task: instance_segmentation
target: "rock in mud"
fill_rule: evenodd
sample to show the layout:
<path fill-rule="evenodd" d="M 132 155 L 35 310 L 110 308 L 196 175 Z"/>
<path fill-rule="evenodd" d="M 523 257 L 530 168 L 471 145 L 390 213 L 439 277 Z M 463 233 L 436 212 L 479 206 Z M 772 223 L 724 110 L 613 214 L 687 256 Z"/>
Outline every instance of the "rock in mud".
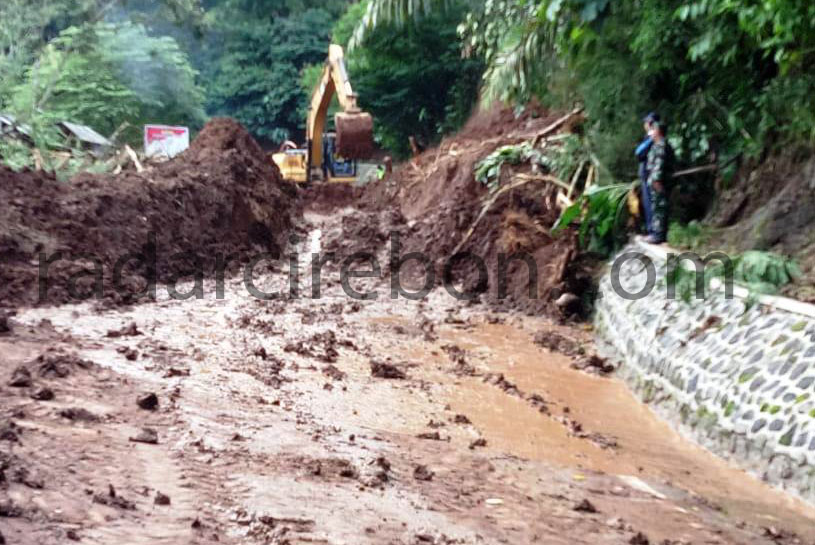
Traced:
<path fill-rule="evenodd" d="M 7 518 L 17 518 L 22 516 L 24 512 L 22 508 L 16 504 L 10 499 L 5 499 L 7 500 L 0 501 L 0 517 Z"/>
<path fill-rule="evenodd" d="M 580 298 L 576 295 L 570 292 L 566 292 L 561 295 L 555 300 L 555 304 L 558 308 L 563 309 L 568 312 L 568 311 L 575 312 L 579 310 L 581 302 Z"/>
<path fill-rule="evenodd" d="M 30 488 L 39 490 L 44 488 L 44 480 L 36 473 L 23 466 L 19 466 L 14 468 L 11 474 L 11 481 L 22 484 Z"/>
<path fill-rule="evenodd" d="M 388 379 L 402 380 L 407 378 L 406 372 L 394 365 L 389 363 L 373 360 L 370 362 L 371 372 L 372 376 L 379 378 Z"/>
<path fill-rule="evenodd" d="M 157 431 L 151 428 L 144 427 L 136 436 L 128 438 L 131 442 L 135 442 L 149 444 L 159 444 L 158 435 Z"/>
<path fill-rule="evenodd" d="M 612 373 L 615 369 L 614 365 L 608 362 L 608 360 L 595 354 L 593 354 L 574 360 L 571 365 L 571 368 L 597 374 L 607 374 Z"/>
<path fill-rule="evenodd" d="M 138 328 L 135 322 L 131 322 L 131 323 L 119 329 L 115 330 L 109 330 L 106 335 L 109 338 L 116 338 L 126 336 L 135 336 L 142 335 L 142 332 Z"/>
<path fill-rule="evenodd" d="M 109 484 L 108 494 L 104 494 L 100 493 L 95 495 L 93 498 L 94 503 L 119 508 L 125 510 L 135 510 L 136 508 L 135 503 L 118 496 L 113 485 Z"/>
<path fill-rule="evenodd" d="M 32 384 L 32 379 L 30 371 L 24 366 L 18 366 L 13 372 L 10 380 L 8 384 L 12 387 L 22 388 L 23 387 L 30 387 Z"/>
<path fill-rule="evenodd" d="M 453 420 L 456 424 L 468 425 L 471 424 L 471 420 L 465 415 L 461 414 L 456 414 Z"/>
<path fill-rule="evenodd" d="M 11 325 L 9 320 L 11 316 L 10 314 L 4 311 L 0 311 L 0 334 L 5 334 L 11 332 Z"/>
<path fill-rule="evenodd" d="M 533 342 L 539 346 L 549 351 L 562 353 L 571 356 L 582 354 L 583 350 L 579 343 L 571 339 L 556 331 L 547 330 L 538 332 L 534 335 Z"/>
<path fill-rule="evenodd" d="M 137 360 L 139 356 L 139 352 L 137 350 L 127 347 L 118 347 L 117 352 L 123 355 L 129 361 L 133 361 Z"/>
<path fill-rule="evenodd" d="M 19 437 L 22 433 L 22 429 L 13 421 L 8 421 L 0 424 L 0 441 L 19 442 Z"/>
<path fill-rule="evenodd" d="M 52 401 L 55 397 L 54 391 L 47 387 L 41 387 L 32 392 L 30 396 L 33 399 L 39 401 Z"/>
<path fill-rule="evenodd" d="M 441 441 L 442 439 L 438 431 L 432 432 L 424 432 L 417 435 L 417 438 L 427 440 Z"/>
<path fill-rule="evenodd" d="M 539 394 L 532 394 L 527 397 L 527 400 L 532 406 L 537 408 L 541 413 L 545 414 L 549 414 L 548 402 Z"/>
<path fill-rule="evenodd" d="M 598 513 L 597 509 L 588 499 L 584 499 L 572 508 L 574 511 L 588 513 Z"/>
<path fill-rule="evenodd" d="M 482 438 L 479 438 L 470 443 L 469 448 L 470 450 L 474 450 L 475 448 L 486 447 L 487 443 L 486 439 Z"/>
<path fill-rule="evenodd" d="M 495 385 L 506 392 L 507 394 L 515 396 L 521 396 L 522 393 L 515 384 L 508 380 L 502 372 L 498 374 L 489 374 L 484 377 L 484 382 Z"/>
<path fill-rule="evenodd" d="M 62 417 L 72 421 L 83 422 L 97 422 L 101 420 L 99 416 L 81 407 L 70 407 L 60 411 L 59 414 Z"/>
<path fill-rule="evenodd" d="M 141 396 L 137 399 L 137 404 L 140 408 L 144 410 L 153 411 L 157 409 L 159 405 L 159 401 L 157 395 L 154 393 L 151 393 Z"/>
<path fill-rule="evenodd" d="M 75 354 L 66 353 L 61 350 L 51 350 L 39 356 L 36 361 L 39 365 L 38 371 L 40 376 L 44 378 L 64 378 L 70 375 L 73 368 L 89 369 L 93 366 L 92 362 L 80 358 Z"/>
<path fill-rule="evenodd" d="M 171 500 L 169 496 L 164 494 L 160 492 L 157 492 L 154 501 L 155 505 L 167 506 L 171 504 Z"/>
<path fill-rule="evenodd" d="M 413 476 L 415 480 L 424 481 L 431 481 L 434 476 L 434 472 L 429 469 L 426 465 L 417 465 L 414 470 Z"/>
<path fill-rule="evenodd" d="M 332 364 L 326 366 L 322 369 L 323 374 L 334 380 L 341 381 L 346 377 L 346 373 L 345 373 Z"/>
<path fill-rule="evenodd" d="M 634 545 L 649 545 L 649 541 L 648 537 L 643 534 L 642 532 L 638 532 L 629 540 L 629 544 Z"/>

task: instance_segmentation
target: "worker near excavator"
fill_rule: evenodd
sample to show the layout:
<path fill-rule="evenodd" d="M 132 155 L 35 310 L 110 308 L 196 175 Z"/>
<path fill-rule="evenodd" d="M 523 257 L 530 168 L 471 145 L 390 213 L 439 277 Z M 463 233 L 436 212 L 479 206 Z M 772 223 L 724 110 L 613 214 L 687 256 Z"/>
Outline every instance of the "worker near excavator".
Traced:
<path fill-rule="evenodd" d="M 647 183 L 648 176 L 647 169 L 647 164 L 648 154 L 653 142 L 651 135 L 651 127 L 654 122 L 658 122 L 660 119 L 657 113 L 651 112 L 643 118 L 643 126 L 646 136 L 642 142 L 635 148 L 635 154 L 639 163 L 639 176 L 641 184 L 640 191 L 645 223 L 646 235 L 651 235 L 651 230 L 652 208 L 650 194 L 650 189 Z"/>
<path fill-rule="evenodd" d="M 652 143 L 649 149 L 646 163 L 647 179 L 651 208 L 651 219 L 649 227 L 650 233 L 646 239 L 648 243 L 659 244 L 664 243 L 667 238 L 669 203 L 669 189 L 670 171 L 673 153 L 665 138 L 666 127 L 663 121 L 654 121 L 651 125 L 650 135 L 652 139 Z"/>

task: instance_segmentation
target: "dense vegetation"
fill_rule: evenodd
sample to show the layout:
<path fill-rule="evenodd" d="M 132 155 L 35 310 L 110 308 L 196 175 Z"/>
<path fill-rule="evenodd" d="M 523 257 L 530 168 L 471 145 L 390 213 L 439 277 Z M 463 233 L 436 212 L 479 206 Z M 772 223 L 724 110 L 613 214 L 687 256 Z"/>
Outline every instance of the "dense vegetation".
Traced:
<path fill-rule="evenodd" d="M 754 2 L 750 0 L 424 0 L 366 0 L 362 2 L 301 0 L 8 0 L 0 5 L 0 108 L 34 124 L 60 117 L 86 123 L 109 135 L 125 121 L 132 125 L 124 138 L 137 141 L 139 125 L 149 120 L 200 127 L 206 115 L 233 115 L 264 141 L 301 140 L 307 99 L 331 39 L 350 46 L 349 65 L 362 105 L 374 113 L 378 140 L 397 154 L 405 154 L 409 135 L 424 145 L 462 124 L 479 92 L 486 103 L 496 99 L 521 106 L 532 97 L 560 108 L 583 103 L 589 120 L 587 142 L 608 180 L 625 179 L 633 172 L 631 145 L 641 134 L 639 119 L 644 112 L 659 109 L 671 124 L 671 140 L 681 159 L 694 164 L 714 157 L 721 162 L 737 154 L 756 155 L 770 148 L 811 142 L 815 137 L 815 75 L 808 68 L 815 59 L 815 4 L 801 0 Z"/>
<path fill-rule="evenodd" d="M 483 82 L 485 100 L 496 98 L 521 104 L 532 97 L 560 106 L 578 101 L 585 105 L 591 124 L 590 141 L 601 162 L 617 175 L 632 172 L 630 145 L 641 134 L 639 119 L 645 111 L 660 110 L 672 124 L 672 143 L 686 161 L 696 161 L 712 154 L 719 158 L 742 152 L 753 156 L 772 146 L 811 142 L 815 137 L 815 75 L 808 69 L 815 59 L 815 5 L 804 0 L 779 0 L 768 2 L 745 0 L 509 0 L 472 3 L 461 25 L 465 53 L 483 53 L 487 63 Z M 384 23 L 406 24 L 447 8 L 447 1 L 374 0 L 356 37 L 360 38 Z"/>
<path fill-rule="evenodd" d="M 346 45 L 368 5 L 340 0 L 50 0 L 10 0 L 0 5 L 0 111 L 14 114 L 19 121 L 32 125 L 39 145 L 52 147 L 60 145 L 52 123 L 64 119 L 89 125 L 107 137 L 124 125 L 118 135 L 120 140 L 138 144 L 143 123 L 183 124 L 198 130 L 209 115 L 226 115 L 240 120 L 258 139 L 272 145 L 287 139 L 302 142 L 309 94 L 320 72 L 332 38 Z M 466 13 L 462 6 L 453 6 L 409 27 L 384 26 L 371 34 L 348 60 L 361 103 L 377 117 L 377 140 L 401 156 L 408 150 L 408 136 L 414 136 L 421 144 L 430 144 L 442 133 L 457 128 L 469 114 L 477 94 L 482 65 L 476 58 L 462 60 L 457 26 Z M 6 162 L 13 162 L 5 143 L 0 148 Z"/>

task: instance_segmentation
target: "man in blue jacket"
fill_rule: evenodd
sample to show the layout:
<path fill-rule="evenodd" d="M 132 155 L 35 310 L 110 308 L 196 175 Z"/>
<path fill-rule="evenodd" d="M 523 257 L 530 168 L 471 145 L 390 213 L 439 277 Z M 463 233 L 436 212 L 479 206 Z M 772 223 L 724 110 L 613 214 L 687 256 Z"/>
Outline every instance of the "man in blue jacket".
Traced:
<path fill-rule="evenodd" d="M 646 133 L 646 138 L 639 144 L 635 150 L 635 154 L 639 162 L 639 176 L 641 183 L 641 200 L 643 205 L 646 233 L 649 235 L 654 234 L 651 227 L 652 217 L 652 207 L 650 191 L 647 181 L 648 178 L 647 165 L 648 154 L 653 142 L 651 134 L 653 124 L 660 121 L 660 117 L 657 113 L 651 112 L 643 119 L 644 129 Z"/>

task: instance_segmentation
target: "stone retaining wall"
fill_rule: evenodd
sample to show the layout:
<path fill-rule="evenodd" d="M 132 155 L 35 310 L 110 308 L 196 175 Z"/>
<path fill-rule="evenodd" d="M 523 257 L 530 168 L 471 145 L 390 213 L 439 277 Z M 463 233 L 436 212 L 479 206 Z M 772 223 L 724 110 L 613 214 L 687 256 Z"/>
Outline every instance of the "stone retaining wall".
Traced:
<path fill-rule="evenodd" d="M 620 253 L 638 252 L 651 258 L 657 283 L 647 296 L 634 300 L 621 296 L 621 289 L 634 295 L 645 287 L 649 273 L 641 261 L 627 259 L 620 269 L 618 290 L 613 287 L 610 267 L 601 282 L 595 322 L 600 342 L 621 364 L 621 373 L 635 392 L 683 433 L 714 452 L 747 469 L 766 480 L 815 503 L 815 317 L 814 307 L 787 300 L 763 297 L 759 303 L 743 297 L 727 298 L 721 288 L 708 293 L 706 299 L 687 301 L 669 298 L 665 281 L 666 266 L 665 251 L 642 243 L 631 245 Z"/>

